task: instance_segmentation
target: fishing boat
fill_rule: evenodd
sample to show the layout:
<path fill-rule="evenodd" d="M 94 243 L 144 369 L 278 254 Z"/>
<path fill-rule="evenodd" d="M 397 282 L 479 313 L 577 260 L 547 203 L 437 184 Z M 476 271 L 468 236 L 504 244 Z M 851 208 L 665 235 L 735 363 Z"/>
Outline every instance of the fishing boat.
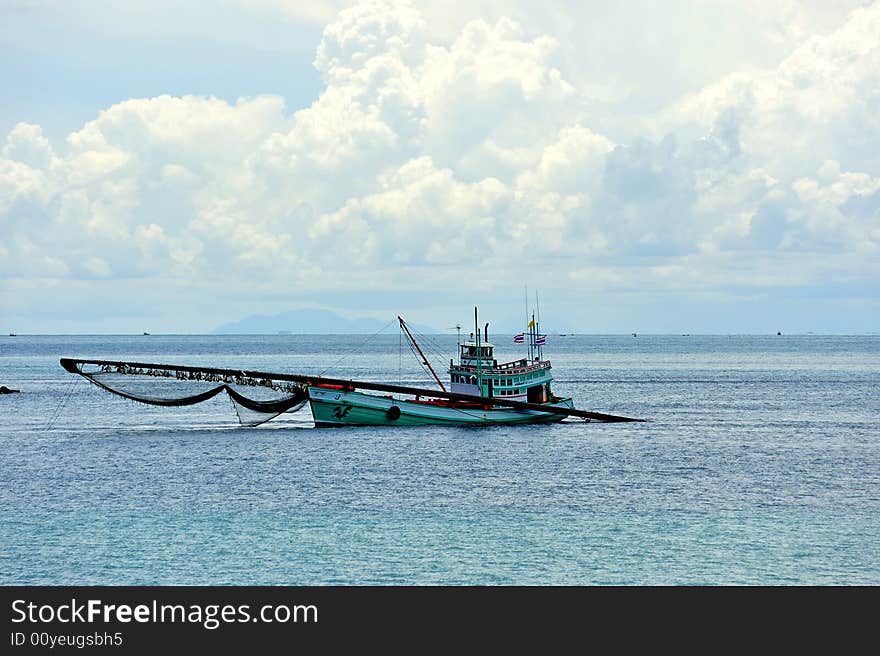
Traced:
<path fill-rule="evenodd" d="M 412 400 L 363 393 L 349 386 L 335 385 L 317 385 L 309 388 L 309 402 L 316 426 L 362 425 L 490 424 L 555 422 L 563 420 L 574 407 L 573 399 L 556 397 L 551 390 L 551 361 L 543 359 L 543 347 L 546 337 L 540 334 L 534 316 L 529 324 L 529 330 L 514 337 L 515 343 L 528 343 L 528 356 L 500 364 L 494 356 L 495 345 L 489 342 L 487 322 L 481 336 L 475 307 L 475 330 L 465 342 L 458 341 L 458 363 L 450 359 L 448 389 L 422 350 L 403 318 L 398 317 L 401 329 L 442 392 L 466 397 L 470 400 L 437 397 L 435 392 L 424 390 Z M 512 401 L 531 406 L 527 408 L 503 404 Z"/>
<path fill-rule="evenodd" d="M 571 417 L 607 422 L 642 421 L 638 419 L 577 409 L 571 398 L 557 397 L 551 389 L 552 378 L 550 361 L 544 358 L 543 349 L 546 340 L 533 314 L 524 332 L 514 336 L 514 342 L 527 348 L 525 356 L 500 364 L 495 357 L 495 345 L 489 342 L 488 322 L 480 332 L 476 307 L 474 330 L 466 341 L 457 340 L 458 362 L 450 358 L 448 387 L 439 377 L 403 318 L 398 316 L 400 327 L 421 363 L 432 376 L 439 389 L 289 373 L 278 373 L 220 368 L 104 360 L 61 358 L 61 364 L 68 372 L 82 376 L 101 388 L 130 400 L 157 406 L 186 406 L 206 401 L 224 392 L 229 396 L 242 425 L 257 426 L 283 413 L 297 410 L 308 403 L 316 426 L 386 426 L 524 424 L 555 422 Z"/>

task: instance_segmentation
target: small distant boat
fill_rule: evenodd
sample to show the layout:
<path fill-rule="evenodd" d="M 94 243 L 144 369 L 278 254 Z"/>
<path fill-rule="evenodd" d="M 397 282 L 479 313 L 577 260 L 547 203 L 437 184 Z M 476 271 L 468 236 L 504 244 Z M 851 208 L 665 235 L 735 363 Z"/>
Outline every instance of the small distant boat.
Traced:
<path fill-rule="evenodd" d="M 144 337 L 145 336 L 149 336 L 151 334 L 148 332 L 143 332 Z"/>
<path fill-rule="evenodd" d="M 186 406 L 206 401 L 223 392 L 231 398 L 242 425 L 256 426 L 283 413 L 293 411 L 308 403 L 316 426 L 383 426 L 524 424 L 556 422 L 570 416 L 605 422 L 627 422 L 644 420 L 577 409 L 571 398 L 562 398 L 552 392 L 551 362 L 542 355 L 547 336 L 541 334 L 534 313 L 525 331 L 513 337 L 515 343 L 527 345 L 527 354 L 523 357 L 499 364 L 495 357 L 493 344 L 489 342 L 488 323 L 480 331 L 475 307 L 475 330 L 463 343 L 459 331 L 457 363 L 450 359 L 448 388 L 439 377 L 402 317 L 398 317 L 400 328 L 420 360 L 433 377 L 439 389 L 296 374 L 133 362 L 61 358 L 61 364 L 68 372 L 82 376 L 101 388 L 128 399 L 155 406 Z"/>
<path fill-rule="evenodd" d="M 17 336 L 16 333 L 9 333 L 10 338 L 11 337 L 15 337 Z"/>

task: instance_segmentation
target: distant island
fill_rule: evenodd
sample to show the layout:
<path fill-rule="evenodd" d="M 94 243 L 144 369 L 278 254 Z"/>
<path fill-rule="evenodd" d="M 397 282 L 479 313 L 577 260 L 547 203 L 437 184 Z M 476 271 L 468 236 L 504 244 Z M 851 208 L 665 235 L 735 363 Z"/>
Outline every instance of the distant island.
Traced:
<path fill-rule="evenodd" d="M 252 315 L 237 321 L 222 325 L 212 331 L 213 334 L 370 334 L 378 332 L 388 322 L 370 318 L 356 318 L 348 319 L 328 310 L 314 308 L 289 311 L 275 315 Z M 442 332 L 431 327 L 414 324 L 409 324 L 414 331 L 421 333 L 435 333 Z M 394 334 L 397 330 L 396 323 L 388 327 L 387 332 Z"/>

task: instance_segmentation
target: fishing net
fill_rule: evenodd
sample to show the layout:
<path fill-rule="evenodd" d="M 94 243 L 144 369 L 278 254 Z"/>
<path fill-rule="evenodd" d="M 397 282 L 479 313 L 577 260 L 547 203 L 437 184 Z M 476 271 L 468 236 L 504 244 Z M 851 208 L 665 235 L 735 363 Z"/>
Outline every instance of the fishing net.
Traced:
<path fill-rule="evenodd" d="M 232 402 L 241 424 L 245 426 L 257 426 L 285 412 L 298 410 L 307 400 L 307 392 L 296 383 L 249 376 L 241 372 L 201 370 L 189 367 L 178 368 L 167 365 L 135 365 L 124 363 L 115 363 L 95 365 L 65 359 L 62 364 L 68 371 L 81 375 L 104 390 L 133 401 L 155 406 L 187 406 L 204 402 L 225 391 Z"/>

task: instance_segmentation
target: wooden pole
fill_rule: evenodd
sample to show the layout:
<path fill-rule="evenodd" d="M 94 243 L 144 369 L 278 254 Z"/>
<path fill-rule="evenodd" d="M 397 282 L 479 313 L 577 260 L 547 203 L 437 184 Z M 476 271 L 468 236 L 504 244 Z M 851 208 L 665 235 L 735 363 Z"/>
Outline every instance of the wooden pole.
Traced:
<path fill-rule="evenodd" d="M 444 393 L 446 389 L 441 380 L 428 360 L 406 324 L 402 317 L 398 315 L 398 319 L 401 327 L 407 337 L 416 349 L 419 355 L 422 359 L 424 365 L 426 365 L 432 375 Z"/>

